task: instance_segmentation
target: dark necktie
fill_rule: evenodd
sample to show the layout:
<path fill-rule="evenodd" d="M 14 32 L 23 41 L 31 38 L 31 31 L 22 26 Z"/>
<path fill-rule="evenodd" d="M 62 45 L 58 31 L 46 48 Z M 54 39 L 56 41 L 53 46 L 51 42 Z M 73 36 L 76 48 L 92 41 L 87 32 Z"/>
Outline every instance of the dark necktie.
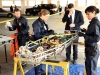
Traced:
<path fill-rule="evenodd" d="M 70 25 L 72 22 L 72 15 L 70 15 Z"/>
<path fill-rule="evenodd" d="M 72 15 L 70 15 L 70 24 L 72 24 Z M 70 30 L 73 30 L 73 27 L 70 27 Z"/>

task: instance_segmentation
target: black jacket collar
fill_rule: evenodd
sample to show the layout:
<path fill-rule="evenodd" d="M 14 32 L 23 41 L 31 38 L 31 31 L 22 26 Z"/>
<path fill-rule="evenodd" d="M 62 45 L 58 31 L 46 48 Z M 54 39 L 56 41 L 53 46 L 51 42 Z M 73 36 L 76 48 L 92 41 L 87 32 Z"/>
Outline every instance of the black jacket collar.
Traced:
<path fill-rule="evenodd" d="M 99 18 L 96 17 L 92 18 L 93 19 L 89 22 L 91 23 L 95 21 L 95 19 L 97 19 Z"/>

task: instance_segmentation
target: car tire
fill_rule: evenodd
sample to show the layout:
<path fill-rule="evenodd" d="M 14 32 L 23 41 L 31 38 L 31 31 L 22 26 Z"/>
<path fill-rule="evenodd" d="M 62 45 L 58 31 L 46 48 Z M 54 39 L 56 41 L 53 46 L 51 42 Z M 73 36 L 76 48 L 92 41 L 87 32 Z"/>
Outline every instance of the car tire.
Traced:
<path fill-rule="evenodd" d="M 30 12 L 26 12 L 26 15 L 29 16 L 32 14 Z"/>
<path fill-rule="evenodd" d="M 12 14 L 8 14 L 7 16 L 8 18 L 12 18 L 14 16 Z"/>

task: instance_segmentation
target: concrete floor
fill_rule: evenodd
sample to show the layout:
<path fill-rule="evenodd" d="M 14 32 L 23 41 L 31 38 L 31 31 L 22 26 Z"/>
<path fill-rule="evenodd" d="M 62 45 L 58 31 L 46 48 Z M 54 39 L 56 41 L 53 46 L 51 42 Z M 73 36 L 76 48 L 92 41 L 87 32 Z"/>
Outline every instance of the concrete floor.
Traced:
<path fill-rule="evenodd" d="M 10 45 L 7 45 L 7 51 L 8 59 L 8 63 L 6 63 L 5 58 L 4 49 L 2 46 L 0 49 L 0 64 L 2 68 L 1 67 L 1 71 L 0 75 L 13 75 L 13 64 L 14 60 L 13 62 L 13 57 L 10 56 Z M 49 28 L 55 30 L 55 32 L 60 33 L 64 32 L 64 30 L 65 24 L 61 22 L 62 20 L 63 14 L 61 15 L 50 16 L 50 19 L 46 22 L 49 26 Z M 79 51 L 78 56 L 78 61 L 77 59 L 78 64 L 83 64 L 84 66 L 84 46 L 80 45 L 78 47 L 78 53 Z M 4 23 L 2 24 L 0 24 L 0 34 L 3 34 L 9 36 L 13 33 L 14 33 L 14 31 L 10 31 L 12 32 L 8 31 L 8 29 L 5 29 L 4 25 L 6 24 Z M 58 56 L 57 54 L 57 59 L 55 60 L 65 60 L 66 59 L 65 56 L 65 51 L 62 51 L 64 52 L 60 55 L 62 56 Z M 88 24 L 88 21 L 84 13 L 82 14 L 84 14 L 85 24 L 82 26 L 80 27 L 85 27 L 86 28 Z M 34 21 L 35 20 L 30 20 L 28 21 L 30 28 L 30 32 L 32 32 L 32 24 Z M 32 65 L 27 65 L 27 67 L 23 70 L 26 71 L 32 68 Z M 79 41 L 83 42 L 85 40 L 83 38 L 79 38 Z M 9 19 L 7 18 L 0 18 L 0 21 Z M 17 75 L 21 75 L 19 70 L 18 68 Z M 100 58 L 98 64 L 99 66 L 100 63 Z M 99 45 L 100 48 L 100 42 L 98 43 Z"/>

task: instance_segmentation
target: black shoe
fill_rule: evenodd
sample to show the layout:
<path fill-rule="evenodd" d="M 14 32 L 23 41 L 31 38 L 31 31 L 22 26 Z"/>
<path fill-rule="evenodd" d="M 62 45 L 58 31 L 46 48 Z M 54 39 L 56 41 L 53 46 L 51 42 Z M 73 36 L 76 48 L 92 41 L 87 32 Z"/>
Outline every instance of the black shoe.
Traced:
<path fill-rule="evenodd" d="M 73 64 L 77 64 L 77 61 L 75 60 L 73 60 Z"/>
<path fill-rule="evenodd" d="M 69 59 L 64 60 L 67 62 L 68 62 L 71 60 Z"/>

